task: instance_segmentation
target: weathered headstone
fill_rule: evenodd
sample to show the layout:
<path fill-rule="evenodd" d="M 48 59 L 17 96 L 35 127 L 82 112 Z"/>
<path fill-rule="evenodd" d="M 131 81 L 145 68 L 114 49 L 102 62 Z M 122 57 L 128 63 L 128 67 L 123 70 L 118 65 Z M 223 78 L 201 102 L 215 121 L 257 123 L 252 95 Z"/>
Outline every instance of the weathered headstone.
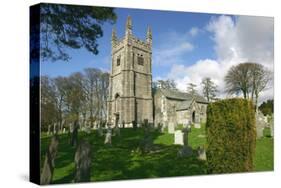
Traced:
<path fill-rule="evenodd" d="M 104 144 L 108 144 L 111 145 L 112 135 L 112 130 L 109 126 L 105 135 L 105 139 Z"/>
<path fill-rule="evenodd" d="M 263 133 L 264 129 L 267 125 L 267 124 L 264 119 L 264 114 L 263 116 L 262 112 L 258 111 L 256 114 L 256 128 L 257 138 L 262 138 L 264 136 Z"/>
<path fill-rule="evenodd" d="M 184 145 L 184 134 L 181 130 L 177 130 L 176 132 L 175 130 L 174 139 L 174 144 Z"/>
<path fill-rule="evenodd" d="M 203 161 L 207 160 L 206 153 L 206 151 L 204 147 L 200 146 L 197 148 L 197 158 L 200 160 L 205 160 Z"/>
<path fill-rule="evenodd" d="M 72 135 L 71 142 L 71 146 L 76 146 L 78 142 L 78 130 L 79 128 L 78 121 L 75 121 L 74 124 Z"/>
<path fill-rule="evenodd" d="M 97 130 L 98 136 L 101 136 L 99 137 L 103 136 L 103 129 L 100 125 Z"/>
<path fill-rule="evenodd" d="M 66 131 L 65 127 L 64 129 L 63 127 L 63 133 L 67 132 Z"/>
<path fill-rule="evenodd" d="M 120 129 L 117 125 L 116 127 L 114 127 L 113 131 L 115 132 L 113 134 L 117 136 L 120 136 Z"/>
<path fill-rule="evenodd" d="M 168 125 L 168 132 L 169 134 L 173 134 L 175 131 L 175 126 L 174 122 L 169 122 Z"/>
<path fill-rule="evenodd" d="M 199 129 L 201 128 L 201 124 L 199 123 L 194 123 L 194 128 Z"/>
<path fill-rule="evenodd" d="M 274 137 L 274 116 L 272 113 L 272 117 L 269 123 L 270 129 L 270 136 L 273 137 Z"/>
<path fill-rule="evenodd" d="M 51 140 L 50 144 L 46 153 L 45 159 L 42 171 L 40 180 L 40 184 L 44 185 L 49 184 L 51 183 L 53 175 L 53 173 L 55 166 L 55 158 L 57 153 L 59 141 L 57 136 L 56 135 L 52 137 Z"/>
<path fill-rule="evenodd" d="M 91 128 L 87 126 L 85 126 L 84 128 L 83 126 L 83 131 L 87 133 L 88 134 L 92 133 L 91 132 Z"/>
<path fill-rule="evenodd" d="M 90 144 L 86 141 L 84 141 L 82 140 L 79 144 L 76 150 L 75 157 L 74 162 L 75 160 L 75 176 L 74 181 L 77 182 L 88 182 L 90 181 L 91 173 L 91 148 Z"/>

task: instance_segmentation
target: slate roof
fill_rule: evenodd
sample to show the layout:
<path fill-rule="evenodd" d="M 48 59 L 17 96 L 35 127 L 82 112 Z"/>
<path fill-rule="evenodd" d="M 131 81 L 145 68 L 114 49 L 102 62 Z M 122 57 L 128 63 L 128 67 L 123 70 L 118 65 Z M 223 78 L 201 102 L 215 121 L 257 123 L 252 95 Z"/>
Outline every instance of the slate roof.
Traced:
<path fill-rule="evenodd" d="M 186 100 L 188 101 L 183 101 L 177 105 L 176 111 L 177 110 L 181 111 L 179 110 L 185 110 L 189 108 L 192 102 L 192 100 Z"/>
<path fill-rule="evenodd" d="M 191 95 L 187 93 L 178 91 L 179 90 L 166 89 L 160 88 L 162 89 L 159 89 L 163 94 L 165 97 L 172 99 L 187 101 L 190 101 L 191 102 L 193 98 L 192 95 Z M 196 95 L 194 98 L 196 102 L 207 103 L 208 103 L 206 99 L 203 97 L 199 95 Z"/>

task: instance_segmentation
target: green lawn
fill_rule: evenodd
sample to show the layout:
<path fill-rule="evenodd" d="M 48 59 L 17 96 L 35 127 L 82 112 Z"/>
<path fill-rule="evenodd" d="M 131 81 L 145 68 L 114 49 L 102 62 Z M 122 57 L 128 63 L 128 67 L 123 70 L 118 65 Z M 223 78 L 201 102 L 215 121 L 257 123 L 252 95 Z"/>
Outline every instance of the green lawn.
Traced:
<path fill-rule="evenodd" d="M 83 138 L 91 142 L 92 151 L 91 181 L 101 181 L 125 179 L 152 178 L 161 177 L 184 176 L 206 174 L 206 163 L 202 161 L 196 160 L 195 151 L 193 157 L 183 158 L 177 158 L 177 152 L 181 146 L 173 145 L 174 139 L 173 134 L 153 132 L 151 133 L 154 145 L 152 152 L 147 154 L 140 154 L 136 149 L 144 135 L 143 130 L 121 129 L 121 136 L 120 138 L 116 136 L 112 138 L 112 146 L 105 146 L 103 143 L 105 137 L 100 137 L 94 132 L 90 134 L 83 133 L 79 133 L 79 139 Z M 53 183 L 65 183 L 72 182 L 74 175 L 74 158 L 75 148 L 70 146 L 67 134 L 59 136 L 60 144 L 59 142 L 58 154 L 55 163 L 56 167 L 54 171 Z M 256 170 L 258 171 L 273 170 L 273 142 L 272 138 L 266 137 L 257 141 L 257 145 L 255 161 Z M 205 145 L 206 140 L 203 126 L 201 129 L 194 129 L 194 127 L 189 135 L 189 145 L 191 145 L 194 150 L 199 146 Z M 45 135 L 41 139 L 41 168 L 43 163 L 46 150 L 51 138 Z"/>

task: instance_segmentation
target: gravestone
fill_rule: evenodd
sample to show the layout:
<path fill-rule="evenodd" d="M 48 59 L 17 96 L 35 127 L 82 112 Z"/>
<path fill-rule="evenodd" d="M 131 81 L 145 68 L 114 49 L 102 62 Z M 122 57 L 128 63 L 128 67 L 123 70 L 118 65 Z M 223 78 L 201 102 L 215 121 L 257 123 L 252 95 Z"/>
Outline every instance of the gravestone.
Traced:
<path fill-rule="evenodd" d="M 197 148 L 197 158 L 200 160 L 205 160 L 203 161 L 207 160 L 206 155 L 206 151 L 204 147 L 200 146 Z"/>
<path fill-rule="evenodd" d="M 264 119 L 264 114 L 263 116 L 262 112 L 258 111 L 256 114 L 256 128 L 257 138 L 261 138 L 265 135 L 263 135 L 263 131 L 264 129 L 267 125 L 266 121 Z"/>
<path fill-rule="evenodd" d="M 168 133 L 170 134 L 174 134 L 175 130 L 175 126 L 174 122 L 169 122 L 168 125 Z"/>
<path fill-rule="evenodd" d="M 135 131 L 137 128 L 137 123 L 134 119 L 132 122 L 133 128 Z"/>
<path fill-rule="evenodd" d="M 182 131 L 183 135 L 183 147 L 178 151 L 177 156 L 180 157 L 188 157 L 192 155 L 193 153 L 192 149 L 188 144 L 188 133 L 192 130 L 188 128 L 184 128 Z"/>
<path fill-rule="evenodd" d="M 273 137 L 274 137 L 274 116 L 272 113 L 272 117 L 269 123 L 270 129 L 270 136 Z"/>
<path fill-rule="evenodd" d="M 76 150 L 74 162 L 75 162 L 75 176 L 74 181 L 77 182 L 88 182 L 90 181 L 91 173 L 90 175 L 91 169 L 91 147 L 89 143 L 89 142 L 82 140 L 79 144 Z"/>
<path fill-rule="evenodd" d="M 153 141 L 150 134 L 146 133 L 144 136 L 144 137 L 140 142 L 139 147 L 142 154 L 150 152 L 153 146 Z"/>
<path fill-rule="evenodd" d="M 174 144 L 184 145 L 184 133 L 182 131 L 178 130 L 176 132 L 175 130 L 174 139 Z"/>
<path fill-rule="evenodd" d="M 114 131 L 114 135 L 119 136 L 120 136 L 120 128 L 117 126 L 116 126 L 113 131 Z"/>
<path fill-rule="evenodd" d="M 53 126 L 53 134 L 57 134 L 57 123 L 54 123 Z"/>
<path fill-rule="evenodd" d="M 103 129 L 100 125 L 97 130 L 98 134 L 98 136 L 101 136 L 99 137 L 103 136 Z"/>
<path fill-rule="evenodd" d="M 59 141 L 57 136 L 56 135 L 51 138 L 51 141 L 45 156 L 45 159 L 42 171 L 40 180 L 40 184 L 43 185 L 50 184 L 52 180 L 54 168 L 55 168 L 55 158 L 57 153 Z"/>
<path fill-rule="evenodd" d="M 111 145 L 112 135 L 112 130 L 109 126 L 107 129 L 107 131 L 105 135 L 105 139 L 104 144 L 108 144 Z"/>
<path fill-rule="evenodd" d="M 71 141 L 71 146 L 76 146 L 78 142 L 78 130 L 79 128 L 78 121 L 76 121 L 75 120 L 72 134 Z"/>
<path fill-rule="evenodd" d="M 66 131 L 65 127 L 64 129 L 63 127 L 63 133 L 67 132 Z"/>
<path fill-rule="evenodd" d="M 195 123 L 194 126 L 194 128 L 199 129 L 201 128 L 201 124 L 199 123 Z"/>

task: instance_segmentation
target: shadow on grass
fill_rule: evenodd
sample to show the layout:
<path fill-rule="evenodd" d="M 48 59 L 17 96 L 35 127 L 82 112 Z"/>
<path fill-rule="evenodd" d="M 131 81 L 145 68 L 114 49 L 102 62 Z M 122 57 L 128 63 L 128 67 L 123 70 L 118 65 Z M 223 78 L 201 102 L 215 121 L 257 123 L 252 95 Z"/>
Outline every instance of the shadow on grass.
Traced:
<path fill-rule="evenodd" d="M 115 136 L 112 139 L 112 146 L 103 145 L 104 137 L 97 136 L 96 132 L 92 132 L 91 134 L 79 133 L 79 137 L 89 141 L 92 147 L 91 181 L 104 181 L 115 180 L 138 179 L 148 178 L 167 177 L 182 176 L 206 174 L 206 166 L 205 162 L 197 160 L 196 156 L 194 155 L 184 158 L 177 158 L 177 152 L 182 146 L 162 144 L 154 144 L 151 152 L 146 154 L 142 154 L 136 151 L 141 139 L 144 137 L 144 133 L 142 129 L 136 129 L 138 130 L 124 128 L 126 129 L 121 129 L 121 137 Z M 53 183 L 69 183 L 73 180 L 74 174 L 74 163 L 73 165 L 75 148 L 71 147 L 68 141 L 69 140 L 67 135 L 60 135 L 59 151 L 55 162 L 56 166 Z M 46 151 L 50 138 L 42 138 L 41 141 L 42 153 Z M 153 140 L 164 134 L 154 131 L 150 134 Z"/>

